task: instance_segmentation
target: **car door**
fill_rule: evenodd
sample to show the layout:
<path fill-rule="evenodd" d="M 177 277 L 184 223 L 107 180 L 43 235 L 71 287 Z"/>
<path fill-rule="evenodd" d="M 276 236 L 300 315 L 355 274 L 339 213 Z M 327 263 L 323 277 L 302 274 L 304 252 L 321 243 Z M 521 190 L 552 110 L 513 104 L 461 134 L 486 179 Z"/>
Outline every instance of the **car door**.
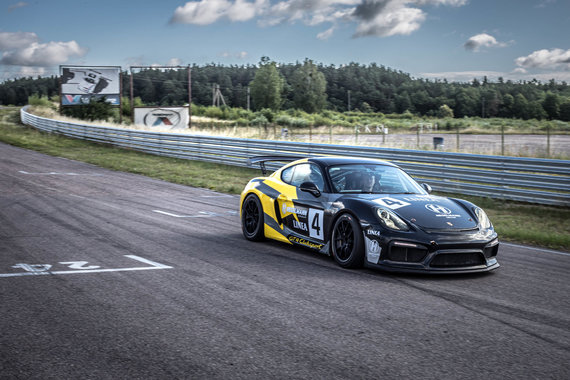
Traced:
<path fill-rule="evenodd" d="M 320 191 L 324 191 L 324 183 L 322 173 L 320 169 L 317 165 L 310 163 L 302 163 L 286 169 L 282 174 L 282 181 L 296 188 L 296 197 L 289 197 L 282 193 L 278 199 L 279 209 L 284 225 L 289 229 L 293 236 L 306 238 L 308 241 L 304 242 L 298 239 L 288 238 L 293 242 L 299 243 L 303 245 L 309 245 L 310 242 L 323 242 L 325 238 L 324 229 L 324 210 L 323 197 L 315 197 L 312 193 L 300 191 L 300 185 L 305 182 L 312 182 L 316 184 Z"/>

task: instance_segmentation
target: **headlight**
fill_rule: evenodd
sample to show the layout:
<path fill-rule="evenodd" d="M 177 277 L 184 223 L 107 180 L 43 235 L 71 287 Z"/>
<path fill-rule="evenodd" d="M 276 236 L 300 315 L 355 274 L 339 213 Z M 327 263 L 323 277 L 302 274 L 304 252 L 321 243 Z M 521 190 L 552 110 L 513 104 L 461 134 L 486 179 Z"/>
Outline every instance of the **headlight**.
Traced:
<path fill-rule="evenodd" d="M 379 219 L 384 226 L 389 229 L 401 231 L 407 231 L 410 229 L 405 222 L 399 217 L 391 211 L 383 208 L 377 208 L 376 212 Z"/>
<path fill-rule="evenodd" d="M 474 211 L 476 215 L 480 225 L 482 229 L 487 229 L 491 228 L 491 223 L 487 215 L 482 209 L 478 207 L 474 207 L 473 210 Z"/>

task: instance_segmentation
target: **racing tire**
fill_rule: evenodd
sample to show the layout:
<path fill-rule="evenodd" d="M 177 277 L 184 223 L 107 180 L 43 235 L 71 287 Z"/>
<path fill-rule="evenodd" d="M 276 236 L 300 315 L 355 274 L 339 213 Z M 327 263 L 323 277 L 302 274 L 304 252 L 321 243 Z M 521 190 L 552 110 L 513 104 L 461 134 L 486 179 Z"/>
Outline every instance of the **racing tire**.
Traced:
<path fill-rule="evenodd" d="M 245 238 L 252 241 L 260 241 L 264 240 L 264 222 L 263 209 L 259 199 L 255 194 L 250 194 L 245 199 L 242 205 L 241 216 L 242 231 Z"/>
<path fill-rule="evenodd" d="M 342 214 L 336 221 L 332 230 L 331 241 L 331 249 L 332 255 L 337 263 L 344 268 L 357 268 L 362 266 L 364 261 L 364 247 L 362 230 L 356 218 L 349 214 Z"/>

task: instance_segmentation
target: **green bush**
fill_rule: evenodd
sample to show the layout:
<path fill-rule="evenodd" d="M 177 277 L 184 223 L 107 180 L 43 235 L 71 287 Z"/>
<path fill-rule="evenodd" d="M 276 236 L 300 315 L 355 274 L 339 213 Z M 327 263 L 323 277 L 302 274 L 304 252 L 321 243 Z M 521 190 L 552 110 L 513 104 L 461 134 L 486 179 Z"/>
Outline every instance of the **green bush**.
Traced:
<path fill-rule="evenodd" d="M 269 121 L 268 120 L 265 116 L 261 115 L 258 115 L 257 117 L 252 120 L 251 120 L 250 124 L 255 125 L 264 125 L 268 124 Z"/>
<path fill-rule="evenodd" d="M 48 108 L 52 109 L 56 109 L 56 106 L 46 97 L 40 96 L 36 94 L 35 94 L 28 97 L 28 104 L 34 106 L 39 106 Z"/>
<path fill-rule="evenodd" d="M 105 100 L 105 97 L 101 97 L 95 101 L 91 101 L 89 104 L 84 104 L 75 106 L 71 106 L 63 107 L 62 113 L 67 116 L 84 120 L 94 121 L 97 120 L 106 120 L 110 119 L 113 115 L 113 106 Z"/>

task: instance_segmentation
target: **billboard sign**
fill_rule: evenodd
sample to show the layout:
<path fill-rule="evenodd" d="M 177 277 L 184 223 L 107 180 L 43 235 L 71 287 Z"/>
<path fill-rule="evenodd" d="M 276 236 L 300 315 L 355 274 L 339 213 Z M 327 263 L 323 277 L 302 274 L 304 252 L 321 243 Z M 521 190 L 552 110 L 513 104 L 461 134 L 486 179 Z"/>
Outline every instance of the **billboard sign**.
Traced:
<path fill-rule="evenodd" d="M 120 105 L 120 78 L 121 68 L 117 66 L 96 67 L 74 66 L 60 66 L 62 105 L 76 105 L 87 104 L 92 100 L 105 97 L 106 101 L 114 105 Z"/>
<path fill-rule="evenodd" d="M 183 129 L 187 128 L 189 120 L 188 107 L 136 107 L 134 110 L 134 121 L 136 125 L 138 125 L 152 128 Z"/>

